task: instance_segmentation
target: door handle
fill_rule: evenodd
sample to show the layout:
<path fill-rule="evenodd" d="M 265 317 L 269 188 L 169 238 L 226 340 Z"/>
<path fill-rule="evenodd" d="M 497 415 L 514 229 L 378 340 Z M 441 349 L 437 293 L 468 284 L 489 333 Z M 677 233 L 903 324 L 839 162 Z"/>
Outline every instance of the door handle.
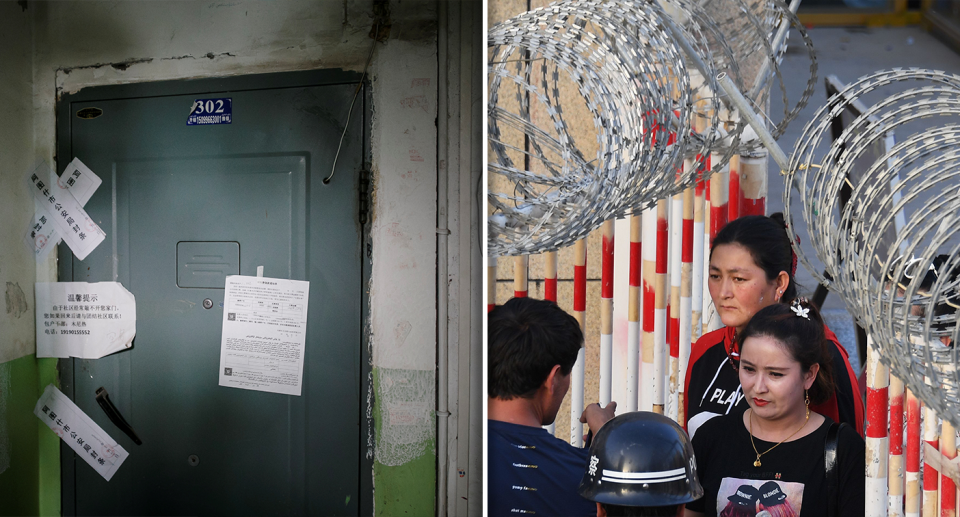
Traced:
<path fill-rule="evenodd" d="M 110 420 L 121 430 L 126 434 L 139 446 L 143 443 L 131 426 L 125 420 L 110 400 L 108 393 L 104 387 L 101 387 L 96 390 L 96 398 L 97 402 L 107 415 Z"/>

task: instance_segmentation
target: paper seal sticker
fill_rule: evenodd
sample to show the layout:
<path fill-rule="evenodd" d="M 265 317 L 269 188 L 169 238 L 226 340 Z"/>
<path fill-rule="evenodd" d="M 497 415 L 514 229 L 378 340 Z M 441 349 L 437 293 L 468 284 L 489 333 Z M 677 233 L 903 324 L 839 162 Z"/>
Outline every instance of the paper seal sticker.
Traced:
<path fill-rule="evenodd" d="M 81 206 L 85 205 L 102 183 L 101 179 L 78 158 L 74 158 L 68 165 L 60 176 L 56 178 L 56 186 L 62 190 L 69 190 Z"/>
<path fill-rule="evenodd" d="M 95 359 L 130 347 L 136 333 L 136 305 L 134 295 L 117 282 L 86 283 L 82 282 L 61 282 L 47 283 L 37 282 L 35 286 L 36 303 L 37 357 L 47 357 Z"/>
<path fill-rule="evenodd" d="M 72 401 L 50 383 L 34 407 L 34 414 L 43 422 L 106 480 L 109 481 L 128 455 L 127 451 L 114 440 Z"/>
<path fill-rule="evenodd" d="M 81 204 L 71 192 L 60 188 L 56 184 L 50 185 L 48 180 L 41 179 L 35 171 L 28 179 L 31 185 L 35 198 L 42 208 L 47 211 L 57 231 L 78 258 L 82 260 L 105 239 L 105 234 L 83 209 Z"/>
<path fill-rule="evenodd" d="M 102 180 L 76 157 L 67 167 L 61 176 L 57 176 L 51 172 L 49 185 L 55 186 L 62 191 L 70 191 L 81 206 L 85 205 L 89 199 L 101 184 Z M 35 214 L 30 226 L 24 237 L 24 241 L 28 248 L 32 250 L 38 262 L 44 260 L 49 252 L 61 239 L 49 213 L 40 202 L 35 200 Z M 37 168 L 42 171 L 43 166 Z"/>
<path fill-rule="evenodd" d="M 60 240 L 59 234 L 57 233 L 50 216 L 48 212 L 41 207 L 39 203 L 35 199 L 35 212 L 33 220 L 30 227 L 24 236 L 24 242 L 28 248 L 32 250 L 38 262 L 44 260 L 49 252 Z"/>

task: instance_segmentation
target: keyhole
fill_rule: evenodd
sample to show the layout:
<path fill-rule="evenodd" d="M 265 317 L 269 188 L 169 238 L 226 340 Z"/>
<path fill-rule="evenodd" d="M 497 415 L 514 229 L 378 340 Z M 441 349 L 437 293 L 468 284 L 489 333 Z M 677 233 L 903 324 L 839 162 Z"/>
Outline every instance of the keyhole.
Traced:
<path fill-rule="evenodd" d="M 198 465 L 199 463 L 199 457 L 195 455 L 190 455 L 187 460 L 189 465 L 194 467 Z"/>
<path fill-rule="evenodd" d="M 213 301 L 208 298 L 203 300 L 202 305 L 205 309 L 211 309 L 213 306 Z"/>

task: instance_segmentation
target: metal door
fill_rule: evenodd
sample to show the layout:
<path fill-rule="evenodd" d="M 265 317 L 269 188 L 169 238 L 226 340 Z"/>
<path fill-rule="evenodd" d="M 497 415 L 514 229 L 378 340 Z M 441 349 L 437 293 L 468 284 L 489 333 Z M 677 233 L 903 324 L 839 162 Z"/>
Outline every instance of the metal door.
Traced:
<path fill-rule="evenodd" d="M 133 348 L 98 360 L 61 360 L 63 390 L 131 454 L 108 484 L 64 445 L 62 451 L 64 515 L 354 515 L 371 513 L 372 499 L 366 454 L 368 426 L 365 418 L 367 365 L 362 333 L 365 302 L 362 285 L 366 273 L 359 193 L 366 155 L 367 100 L 361 92 L 337 159 L 335 176 L 327 183 L 360 74 L 327 71 L 89 88 L 62 98 L 58 107 L 58 162 L 64 165 L 77 156 L 104 180 L 86 208 L 107 234 L 107 239 L 82 262 L 61 245 L 59 270 L 61 281 L 119 281 L 137 297 L 137 334 Z M 264 276 L 311 281 L 302 395 L 298 397 L 218 386 L 224 276 L 231 274 L 256 275 L 257 266 L 264 266 Z M 232 123 L 200 126 L 185 124 L 195 99 L 232 98 Z M 108 420 L 93 396 L 99 386 L 105 387 L 116 405 L 144 442 L 138 447 Z M 103 110 L 95 119 L 77 117 L 84 107 Z"/>

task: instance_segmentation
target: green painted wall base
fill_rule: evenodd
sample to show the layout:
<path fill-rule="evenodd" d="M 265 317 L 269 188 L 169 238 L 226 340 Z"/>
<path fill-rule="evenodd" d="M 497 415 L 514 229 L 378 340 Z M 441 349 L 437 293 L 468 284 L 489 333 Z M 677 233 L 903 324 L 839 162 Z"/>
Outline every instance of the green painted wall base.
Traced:
<path fill-rule="evenodd" d="M 19 359 L 0 364 L 0 397 L 6 408 L 1 415 L 0 430 L 5 430 L 6 436 L 0 436 L 0 447 L 6 447 L 9 454 L 9 466 L 0 475 L 0 515 L 60 515 L 60 492 L 59 439 L 32 412 L 44 386 L 56 380 L 56 359 L 37 359 L 31 355 Z"/>
<path fill-rule="evenodd" d="M 373 368 L 373 378 L 375 397 L 373 409 L 377 445 L 374 466 L 374 512 L 377 517 L 410 516 L 430 516 L 436 514 L 436 432 L 433 411 L 422 411 L 409 412 L 410 408 L 434 408 L 434 372 L 429 370 L 406 370 L 382 368 Z M 385 465 L 382 461 L 401 463 L 397 465 Z M 396 440 L 398 432 L 404 434 L 404 439 Z M 395 419 L 393 428 L 389 427 L 391 419 Z M 392 435 L 393 439 L 386 439 L 385 434 Z"/>
<path fill-rule="evenodd" d="M 39 379 L 38 390 L 31 404 L 31 415 L 38 424 L 39 476 L 39 516 L 61 516 L 61 482 L 60 449 L 61 440 L 32 413 L 33 407 L 46 387 L 52 383 L 59 386 L 58 372 L 57 365 L 59 360 L 55 358 L 37 359 Z"/>
<path fill-rule="evenodd" d="M 37 389 L 39 378 L 36 358 L 32 355 L 5 363 L 0 365 L 0 390 L 6 388 L 6 392 L 0 394 L 5 404 L 5 411 L 0 416 L 6 420 L 0 423 L 0 429 L 5 430 L 7 437 L 0 436 L 0 447 L 8 448 L 9 466 L 0 476 L 0 501 L 4 502 L 0 507 L 0 515 L 39 515 L 39 483 L 38 434 L 40 421 L 32 412 L 39 395 Z"/>
<path fill-rule="evenodd" d="M 388 466 L 375 462 L 374 467 L 375 491 L 374 495 L 376 516 L 424 516 L 435 515 L 436 487 L 436 456 L 429 453 L 400 466 Z"/>

